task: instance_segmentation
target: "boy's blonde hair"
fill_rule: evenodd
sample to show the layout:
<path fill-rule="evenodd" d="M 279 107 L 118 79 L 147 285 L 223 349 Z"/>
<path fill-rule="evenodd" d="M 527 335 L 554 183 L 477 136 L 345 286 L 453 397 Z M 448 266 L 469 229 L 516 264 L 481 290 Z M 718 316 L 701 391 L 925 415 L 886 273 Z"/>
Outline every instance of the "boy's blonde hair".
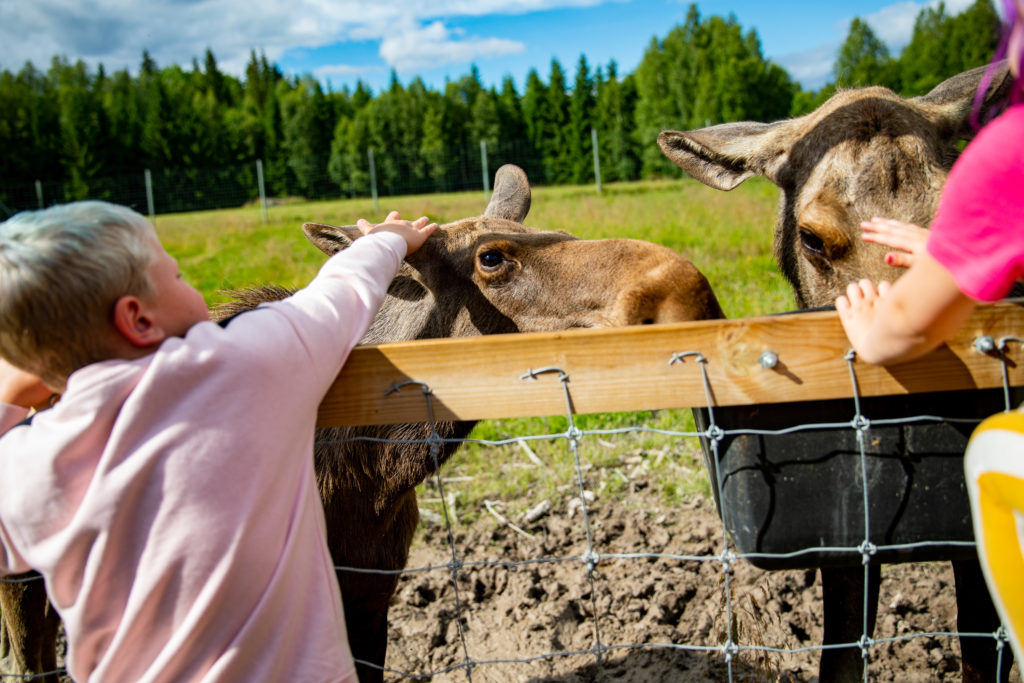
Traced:
<path fill-rule="evenodd" d="M 15 365 L 36 375 L 53 388 L 62 390 L 68 376 L 78 368 L 111 357 L 112 312 L 115 302 L 124 295 L 149 296 L 153 288 L 146 272 L 154 256 L 155 230 L 143 216 L 125 207 L 101 201 L 83 201 L 17 214 L 0 225 L 0 355 Z"/>

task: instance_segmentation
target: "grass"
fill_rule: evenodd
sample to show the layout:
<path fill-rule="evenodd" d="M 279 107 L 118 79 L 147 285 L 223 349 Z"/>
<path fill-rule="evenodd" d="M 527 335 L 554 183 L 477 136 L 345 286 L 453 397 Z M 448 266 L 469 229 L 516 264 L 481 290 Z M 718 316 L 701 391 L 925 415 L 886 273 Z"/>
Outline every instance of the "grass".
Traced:
<path fill-rule="evenodd" d="M 695 181 L 686 179 L 621 183 L 604 186 L 600 196 L 593 186 L 535 188 L 528 225 L 548 229 L 561 229 L 586 239 L 621 237 L 645 239 L 668 246 L 688 257 L 707 277 L 728 317 L 746 317 L 793 309 L 793 295 L 775 266 L 770 247 L 779 193 L 770 182 L 754 178 L 728 194 L 713 190 Z M 166 249 L 178 259 L 183 271 L 211 305 L 228 299 L 223 290 L 267 283 L 299 288 L 311 279 L 326 257 L 306 241 L 299 228 L 305 221 L 347 226 L 361 216 L 373 220 L 393 209 L 410 218 L 426 215 L 439 224 L 482 213 L 486 203 L 482 192 L 382 198 L 377 213 L 369 199 L 287 203 L 270 207 L 266 223 L 259 207 L 158 216 L 155 224 Z M 566 417 L 490 420 L 479 423 L 470 438 L 485 441 L 510 441 L 502 445 L 468 443 L 444 470 L 446 492 L 457 497 L 455 521 L 470 522 L 482 513 L 484 500 L 503 500 L 510 520 L 538 500 L 563 497 L 573 492 L 576 466 L 566 438 L 515 439 L 528 435 L 558 435 L 567 429 Z M 587 486 L 601 495 L 618 497 L 640 466 L 668 505 L 711 493 L 696 439 L 645 431 L 613 435 L 585 434 L 578 447 L 585 463 Z M 677 432 L 694 430 L 688 409 L 573 416 L 582 430 L 607 430 L 637 426 Z M 441 510 L 436 481 L 427 481 L 419 490 L 424 507 Z"/>

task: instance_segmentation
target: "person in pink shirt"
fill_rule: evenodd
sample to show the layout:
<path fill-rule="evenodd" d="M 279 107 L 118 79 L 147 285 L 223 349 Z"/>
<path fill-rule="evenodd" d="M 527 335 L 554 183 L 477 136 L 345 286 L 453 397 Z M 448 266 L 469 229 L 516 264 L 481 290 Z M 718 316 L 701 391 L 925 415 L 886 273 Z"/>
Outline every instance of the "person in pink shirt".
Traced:
<path fill-rule="evenodd" d="M 864 239 L 896 249 L 885 256 L 888 263 L 908 269 L 894 284 L 864 280 L 848 285 L 847 294 L 836 299 L 837 312 L 859 360 L 879 364 L 891 364 L 918 358 L 936 347 L 963 324 L 978 303 L 1003 299 L 1024 275 L 1024 80 L 1021 76 L 1024 59 L 1024 0 L 1004 0 L 1005 32 L 997 59 L 1005 55 L 1013 80 L 1009 106 L 969 143 L 949 173 L 930 230 L 880 217 L 863 224 Z M 1024 457 L 1024 414 L 1018 412 L 988 418 L 973 433 L 965 454 L 965 473 L 980 561 L 995 605 L 1006 628 L 1017 662 L 1024 662 Z"/>
<path fill-rule="evenodd" d="M 293 296 L 240 315 L 223 327 L 210 322 L 203 297 L 183 280 L 176 261 L 163 249 L 152 226 L 136 211 L 103 202 L 79 202 L 16 215 L 0 225 L 0 357 L 0 523 L 0 575 L 38 570 L 66 629 L 68 673 L 78 681 L 356 681 L 334 568 L 326 543 L 325 523 L 314 474 L 313 443 L 317 407 L 355 344 L 361 339 L 406 254 L 415 251 L 437 227 L 424 217 L 409 223 L 393 212 L 382 225 L 358 222 L 364 236 L 328 260 L 312 282 Z M 18 424 L 54 391 L 62 400 Z"/>

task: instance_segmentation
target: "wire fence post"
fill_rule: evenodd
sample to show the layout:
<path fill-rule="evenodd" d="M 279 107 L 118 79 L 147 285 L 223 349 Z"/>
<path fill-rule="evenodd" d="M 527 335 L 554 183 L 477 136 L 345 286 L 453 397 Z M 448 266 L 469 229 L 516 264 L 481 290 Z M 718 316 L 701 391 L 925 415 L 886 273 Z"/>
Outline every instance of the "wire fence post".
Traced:
<path fill-rule="evenodd" d="M 591 131 L 593 154 L 595 181 L 596 179 L 596 189 L 598 194 L 602 193 L 601 179 L 600 162 L 598 144 L 598 137 L 596 128 L 592 127 Z"/>
<path fill-rule="evenodd" d="M 151 222 L 155 222 L 155 209 L 151 173 L 150 169 L 145 169 L 144 173 L 147 199 L 148 214 Z"/>
<path fill-rule="evenodd" d="M 256 164 L 257 180 L 263 220 L 264 224 L 268 222 L 268 215 L 264 180 L 262 163 L 262 159 L 257 159 Z"/>
<path fill-rule="evenodd" d="M 483 186 L 485 198 L 489 199 L 490 195 L 489 172 L 486 140 L 481 140 L 480 143 L 481 161 Z"/>
<path fill-rule="evenodd" d="M 370 177 L 371 193 L 373 204 L 373 209 L 375 213 L 379 213 L 379 207 L 375 163 L 373 149 L 369 147 L 368 152 L 369 173 Z"/>
<path fill-rule="evenodd" d="M 35 187 L 38 203 L 38 208 L 43 210 L 44 206 L 43 191 L 41 181 L 37 179 L 35 182 Z"/>

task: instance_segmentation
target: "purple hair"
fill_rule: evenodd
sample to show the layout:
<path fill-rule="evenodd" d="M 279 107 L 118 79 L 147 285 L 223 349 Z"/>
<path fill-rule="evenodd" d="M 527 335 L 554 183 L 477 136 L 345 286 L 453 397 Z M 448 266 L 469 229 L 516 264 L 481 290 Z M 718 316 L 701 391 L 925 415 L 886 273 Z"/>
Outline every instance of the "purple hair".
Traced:
<path fill-rule="evenodd" d="M 1024 101 L 1024 32 L 1024 0 L 1002 0 L 1004 15 L 1000 42 L 993 59 L 980 83 L 975 98 L 971 118 L 972 125 L 977 131 L 984 122 L 980 121 L 979 115 L 986 95 L 1000 62 L 1005 59 L 1008 67 L 1012 64 L 1016 67 L 1017 75 L 1013 77 L 1008 102 L 1012 104 Z"/>

